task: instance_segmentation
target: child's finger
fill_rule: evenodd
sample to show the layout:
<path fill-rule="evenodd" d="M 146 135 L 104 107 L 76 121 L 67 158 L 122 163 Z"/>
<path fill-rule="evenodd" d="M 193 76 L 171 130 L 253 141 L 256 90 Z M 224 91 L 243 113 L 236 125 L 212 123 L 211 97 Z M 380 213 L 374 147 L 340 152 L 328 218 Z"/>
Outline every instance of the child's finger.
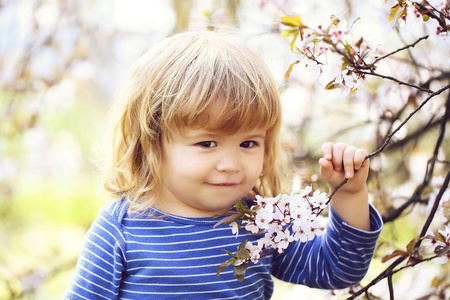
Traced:
<path fill-rule="evenodd" d="M 334 172 L 334 171 L 332 163 L 328 160 L 324 158 L 320 158 L 319 161 L 321 176 L 325 181 L 328 181 L 332 176 Z"/>
<path fill-rule="evenodd" d="M 344 151 L 348 145 L 343 143 L 338 143 L 334 145 L 332 150 L 333 156 L 332 161 L 334 168 L 335 171 L 337 172 L 341 172 L 343 168 L 343 155 Z"/>
<path fill-rule="evenodd" d="M 368 154 L 366 150 L 362 149 L 357 149 L 355 154 L 354 159 L 355 170 L 359 170 L 362 166 L 365 161 Z"/>
<path fill-rule="evenodd" d="M 329 142 L 327 142 L 323 144 L 321 148 L 323 157 L 327 160 L 331 160 L 332 158 L 333 143 Z"/>
<path fill-rule="evenodd" d="M 357 151 L 356 147 L 351 146 L 347 146 L 344 150 L 343 157 L 343 165 L 345 173 L 345 177 L 348 179 L 352 178 L 354 174 L 355 166 L 355 155 Z"/>

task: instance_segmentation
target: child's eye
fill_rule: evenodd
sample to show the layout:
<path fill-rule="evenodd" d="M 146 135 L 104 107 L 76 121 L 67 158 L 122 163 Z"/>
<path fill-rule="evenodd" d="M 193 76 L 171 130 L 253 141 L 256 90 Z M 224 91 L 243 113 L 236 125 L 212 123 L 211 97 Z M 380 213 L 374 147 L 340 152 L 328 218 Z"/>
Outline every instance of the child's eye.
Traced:
<path fill-rule="evenodd" d="M 209 148 L 216 147 L 217 145 L 217 143 L 213 141 L 202 141 L 204 142 L 200 142 L 196 144 L 198 145 L 205 148 Z"/>
<path fill-rule="evenodd" d="M 246 148 L 250 148 L 258 145 L 257 144 L 255 141 L 245 141 L 241 143 L 240 146 L 241 147 Z"/>

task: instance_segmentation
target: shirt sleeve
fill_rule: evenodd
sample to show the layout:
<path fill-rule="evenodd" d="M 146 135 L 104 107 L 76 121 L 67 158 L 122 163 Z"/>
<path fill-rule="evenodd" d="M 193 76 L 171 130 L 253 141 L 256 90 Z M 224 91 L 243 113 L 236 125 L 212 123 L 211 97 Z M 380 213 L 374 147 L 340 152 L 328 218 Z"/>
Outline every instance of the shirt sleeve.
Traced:
<path fill-rule="evenodd" d="M 117 202 L 112 205 L 106 206 L 100 210 L 98 216 L 89 229 L 85 238 L 84 245 L 79 256 L 73 277 L 62 299 L 87 299 L 91 300 L 102 299 L 118 299 L 119 293 L 119 289 L 125 264 L 125 242 L 120 221 L 120 207 L 118 207 Z"/>
<path fill-rule="evenodd" d="M 274 262 L 272 274 L 279 279 L 298 284 L 303 284 L 311 287 L 325 289 L 340 289 L 345 288 L 360 282 L 367 272 L 375 249 L 378 238 L 383 226 L 382 219 L 374 207 L 370 204 L 370 217 L 371 231 L 365 231 L 350 226 L 340 218 L 331 206 L 327 227 L 323 235 L 305 243 L 298 242 L 292 245 L 282 254 L 274 256 Z"/>

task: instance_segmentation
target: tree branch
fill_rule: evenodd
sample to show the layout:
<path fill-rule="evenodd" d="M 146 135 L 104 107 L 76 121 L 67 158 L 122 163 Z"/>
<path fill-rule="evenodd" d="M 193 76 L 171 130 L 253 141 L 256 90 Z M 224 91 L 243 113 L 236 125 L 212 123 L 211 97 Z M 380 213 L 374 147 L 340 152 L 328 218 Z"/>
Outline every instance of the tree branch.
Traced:
<path fill-rule="evenodd" d="M 389 290 L 390 300 L 394 300 L 394 291 L 392 277 L 393 277 L 393 273 L 389 274 L 387 278 L 388 282 L 388 286 Z"/>
<path fill-rule="evenodd" d="M 431 7 L 433 11 L 432 11 L 422 4 L 418 2 L 413 3 L 426 13 L 424 13 L 424 14 L 436 20 L 443 29 L 446 30 L 446 25 L 445 21 L 433 13 L 435 12 L 437 13 L 444 18 L 448 19 L 450 20 L 445 14 L 443 14 L 437 9 L 431 5 L 428 1 L 424 1 L 426 4 L 427 5 Z"/>
<path fill-rule="evenodd" d="M 416 41 L 413 43 L 398 49 L 392 52 L 385 55 L 374 60 L 373 65 L 381 60 L 386 58 L 397 53 L 412 47 L 416 47 L 414 46 L 423 40 L 427 39 L 429 37 L 428 35 L 420 38 Z"/>
<path fill-rule="evenodd" d="M 355 298 L 364 293 L 371 287 L 373 286 L 388 276 L 392 274 L 393 274 L 393 269 L 398 265 L 404 261 L 404 260 L 409 257 L 407 255 L 403 255 L 395 260 L 393 263 L 382 272 L 366 286 L 347 298 L 347 300 L 355 299 Z"/>
<path fill-rule="evenodd" d="M 430 119 L 430 122 L 425 125 L 424 126 L 419 128 L 415 131 L 408 135 L 404 138 L 391 143 L 388 149 L 385 150 L 391 150 L 400 147 L 402 147 L 411 141 L 417 139 L 422 135 L 435 127 L 440 124 L 441 124 L 441 120 L 437 120 L 431 121 Z"/>
<path fill-rule="evenodd" d="M 399 216 L 404 210 L 412 204 L 417 202 L 421 199 L 421 195 L 424 189 L 428 184 L 432 174 L 434 167 L 435 160 L 432 161 L 431 167 L 427 173 L 423 183 L 416 189 L 412 197 L 406 202 L 387 217 L 383 217 L 383 222 L 388 222 L 393 220 Z M 366 159 L 372 158 L 382 152 L 388 145 L 392 137 L 410 120 L 412 116 L 420 110 L 429 100 L 445 91 L 445 90 L 450 89 L 450 84 L 435 92 L 430 95 L 409 115 L 395 130 L 388 134 L 383 144 L 379 149 L 372 153 L 367 156 Z M 435 149 L 435 154 L 434 159 L 437 159 L 436 155 L 439 148 L 443 140 L 443 136 L 445 131 L 445 124 L 448 119 L 449 109 L 447 109 L 446 112 L 441 120 L 441 126 L 442 130 Z M 344 179 L 339 185 L 335 187 L 334 191 L 330 195 L 326 204 L 328 205 L 332 198 L 335 194 L 348 180 Z M 320 215 L 323 209 L 318 212 Z"/>
<path fill-rule="evenodd" d="M 445 135 L 446 124 L 449 119 L 450 113 L 450 92 L 446 104 L 446 110 L 443 117 L 439 121 L 441 125 L 441 130 L 434 149 L 433 156 L 427 163 L 427 168 L 423 182 L 418 186 L 409 200 L 404 203 L 399 207 L 393 211 L 388 215 L 382 217 L 384 223 L 386 223 L 394 220 L 407 208 L 411 205 L 420 202 L 422 193 L 426 186 L 428 186 L 432 176 L 434 170 L 434 166 L 437 161 L 438 152 L 443 142 Z"/>
<path fill-rule="evenodd" d="M 392 137 L 410 120 L 413 115 L 414 115 L 425 105 L 434 97 L 440 94 L 446 90 L 450 89 L 450 84 L 449 84 L 437 91 L 430 94 L 413 112 L 409 114 L 407 118 L 393 131 L 388 134 L 383 144 L 379 149 L 372 153 L 367 156 L 367 158 L 371 158 L 375 156 L 384 150 L 388 145 Z"/>
<path fill-rule="evenodd" d="M 438 208 L 443 195 L 447 188 L 449 184 L 450 180 L 450 172 L 449 170 L 442 186 L 439 191 L 432 208 L 424 225 L 422 228 L 419 238 L 424 237 L 426 234 L 437 210 Z M 420 246 L 421 240 L 419 240 L 416 245 L 416 249 Z"/>
<path fill-rule="evenodd" d="M 414 193 L 410 200 L 403 205 L 402 206 L 402 210 L 397 210 L 398 215 L 408 206 L 412 203 L 415 203 L 416 199 L 420 199 L 421 194 L 424 188 L 428 185 L 434 170 L 434 166 L 437 160 L 437 156 L 440 148 L 442 145 L 445 135 L 446 124 L 449 118 L 450 112 L 450 92 L 446 104 L 446 110 L 444 115 L 441 120 L 441 130 L 433 154 L 433 158 L 428 161 L 428 165 L 424 180 Z M 421 260 L 417 260 L 416 262 L 407 265 L 396 270 L 393 269 L 405 260 L 409 255 L 404 255 L 399 258 L 362 289 L 347 299 L 354 299 L 363 293 L 383 279 L 388 277 L 388 282 L 391 299 L 394 299 L 392 284 L 392 275 L 406 268 L 415 266 L 420 263 L 434 259 L 436 256 Z M 421 242 L 421 238 L 425 236 L 438 208 L 443 195 L 447 189 L 450 181 L 450 170 L 447 174 L 443 184 L 439 191 L 428 217 L 423 226 L 419 237 L 419 241 L 416 243 L 414 251 L 416 252 Z"/>
<path fill-rule="evenodd" d="M 398 79 L 394 77 L 389 76 L 380 74 L 373 71 L 368 72 L 368 71 L 355 70 L 354 72 L 360 74 L 369 75 L 378 77 L 389 80 L 393 81 L 401 85 L 403 85 L 408 86 L 427 93 L 432 93 L 433 91 L 422 87 L 420 86 L 405 82 Z"/>
<path fill-rule="evenodd" d="M 450 177 L 450 173 L 449 171 L 443 185 L 440 190 L 438 195 L 436 198 L 431 211 L 426 222 L 423 227 L 420 236 L 420 237 L 424 237 L 433 219 L 439 205 L 440 200 L 449 183 Z M 433 160 L 433 166 L 437 159 L 439 149 L 443 142 L 445 135 L 446 124 L 449 119 L 450 115 L 450 92 L 446 104 L 446 110 L 441 122 L 441 129 L 436 146 L 434 151 Z M 420 241 L 417 242 L 416 247 L 420 246 Z"/>

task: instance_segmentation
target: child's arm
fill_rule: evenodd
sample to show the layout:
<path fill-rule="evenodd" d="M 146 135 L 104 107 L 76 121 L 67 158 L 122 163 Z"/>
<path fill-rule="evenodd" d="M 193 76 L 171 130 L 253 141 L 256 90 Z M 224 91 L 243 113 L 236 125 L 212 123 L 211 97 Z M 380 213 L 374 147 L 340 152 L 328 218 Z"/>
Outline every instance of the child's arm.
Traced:
<path fill-rule="evenodd" d="M 346 178 L 350 179 L 333 195 L 327 227 L 323 235 L 305 243 L 296 242 L 282 254 L 274 254 L 274 261 L 272 274 L 279 279 L 316 288 L 339 289 L 351 286 L 362 280 L 368 269 L 376 247 L 378 237 L 382 229 L 382 219 L 373 206 L 369 206 L 366 182 L 368 176 L 369 160 L 365 160 L 367 151 L 344 144 L 325 143 L 322 147 L 323 157 L 319 160 L 322 178 L 330 185 L 332 191 Z"/>
<path fill-rule="evenodd" d="M 360 229 L 370 231 L 368 192 L 366 182 L 369 170 L 369 159 L 366 160 L 367 152 L 362 149 L 358 149 L 352 146 L 342 143 L 335 144 L 328 142 L 322 145 L 323 158 L 318 161 L 321 167 L 321 177 L 329 184 L 331 192 L 347 177 L 348 182 L 341 187 L 332 198 L 331 203 L 332 207 L 341 218 L 351 226 Z"/>

